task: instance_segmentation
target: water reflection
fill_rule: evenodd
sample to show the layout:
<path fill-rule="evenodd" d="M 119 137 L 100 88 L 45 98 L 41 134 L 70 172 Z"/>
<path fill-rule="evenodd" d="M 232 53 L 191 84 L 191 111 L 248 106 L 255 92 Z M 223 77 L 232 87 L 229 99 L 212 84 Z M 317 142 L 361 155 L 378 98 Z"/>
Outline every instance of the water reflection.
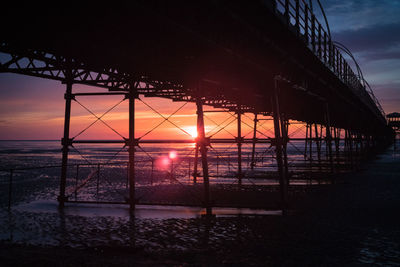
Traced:
<path fill-rule="evenodd" d="M 67 204 L 64 210 L 59 210 L 57 201 L 36 201 L 15 206 L 10 213 L 0 211 L 0 238 L 16 244 L 81 248 L 102 246 L 107 247 L 144 247 L 157 250 L 166 248 L 170 246 L 175 246 L 179 249 L 206 248 L 211 244 L 227 238 L 234 239 L 240 238 L 242 231 L 240 223 L 236 224 L 236 221 L 244 217 L 254 217 L 276 215 L 280 215 L 280 211 L 267 211 L 263 210 L 215 208 L 213 212 L 217 215 L 212 217 L 202 216 L 203 208 L 184 207 L 144 206 L 139 205 L 133 213 L 129 212 L 129 205 L 109 205 Z M 227 218 L 227 224 L 235 224 L 229 227 L 221 226 L 218 220 Z"/>

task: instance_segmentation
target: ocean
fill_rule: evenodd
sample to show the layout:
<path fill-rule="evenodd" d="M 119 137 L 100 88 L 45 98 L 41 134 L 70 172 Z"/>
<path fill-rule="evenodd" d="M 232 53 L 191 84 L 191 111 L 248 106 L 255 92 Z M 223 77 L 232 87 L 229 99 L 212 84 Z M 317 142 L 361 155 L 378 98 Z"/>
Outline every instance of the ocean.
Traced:
<path fill-rule="evenodd" d="M 154 206 L 138 205 L 135 213 L 130 213 L 127 205 L 117 204 L 92 204 L 70 203 L 62 210 L 58 209 L 57 199 L 59 187 L 61 148 L 59 141 L 0 141 L 0 187 L 1 191 L 0 222 L 0 245 L 7 249 L 18 246 L 17 252 L 26 248 L 43 250 L 47 260 L 54 258 L 50 249 L 78 249 L 67 252 L 69 256 L 98 250 L 99 261 L 104 261 L 101 255 L 118 254 L 121 260 L 132 254 L 150 261 L 149 256 L 138 256 L 137 251 L 160 258 L 162 264 L 172 259 L 180 263 L 219 262 L 219 257 L 246 265 L 265 262 L 280 264 L 288 261 L 302 265 L 327 264 L 379 264 L 396 266 L 399 260 L 398 245 L 399 233 L 395 217 L 382 224 L 378 219 L 394 213 L 382 210 L 381 202 L 391 205 L 399 202 L 396 194 L 399 154 L 389 150 L 358 178 L 357 186 L 346 183 L 333 187 L 340 191 L 337 195 L 316 181 L 297 179 L 299 187 L 324 189 L 305 213 L 283 217 L 279 210 L 235 208 L 214 208 L 215 216 L 212 220 L 202 217 L 204 210 L 200 207 L 154 205 Z M 72 200 L 119 201 L 127 194 L 127 152 L 116 145 L 79 146 L 79 153 L 71 149 L 67 189 Z M 178 187 L 193 186 L 193 178 L 188 169 L 193 170 L 193 144 L 178 145 L 144 145 L 136 158 L 137 191 L 153 186 L 173 195 Z M 258 160 L 253 172 L 249 165 L 251 146 L 243 146 L 244 193 L 250 188 L 250 196 L 257 198 L 269 192 L 263 192 L 257 195 L 258 185 L 277 185 L 276 166 L 272 148 L 260 145 L 257 149 Z M 235 146 L 216 146 L 209 149 L 211 185 L 237 185 Z M 300 161 L 304 156 L 300 152 L 305 143 L 297 142 L 298 148 L 288 148 L 289 162 Z M 163 161 L 173 150 L 178 154 L 173 163 Z M 11 209 L 7 210 L 9 189 L 12 193 Z M 76 193 L 72 190 L 86 181 L 85 185 Z M 380 216 L 371 217 L 375 210 L 381 210 Z M 200 175 L 198 185 L 202 189 L 202 179 Z M 363 186 L 364 181 L 375 186 Z M 260 157 L 267 150 L 264 160 Z M 387 185 L 379 179 L 386 179 Z M 366 211 L 369 217 L 363 217 Z"/>
<path fill-rule="evenodd" d="M 128 149 L 121 144 L 77 144 L 69 150 L 69 156 L 67 178 L 67 194 L 76 200 L 117 201 L 123 201 L 127 195 L 128 177 Z M 0 181 L 5 186 L 9 183 L 10 175 L 10 170 L 14 170 L 12 175 L 14 192 L 13 202 L 48 199 L 56 199 L 61 171 L 61 146 L 60 141 L 0 141 Z M 143 144 L 135 150 L 135 177 L 137 187 L 144 186 L 176 183 L 175 184 L 189 185 L 193 183 L 195 152 L 195 144 Z M 267 144 L 257 144 L 254 157 L 255 167 L 251 169 L 252 144 L 243 144 L 242 149 L 242 184 L 247 185 L 272 185 L 278 183 L 277 171 L 274 148 Z M 216 144 L 208 149 L 208 159 L 210 180 L 210 184 L 234 184 L 238 182 L 237 144 Z M 304 141 L 294 141 L 288 144 L 288 158 L 289 166 L 294 166 L 304 165 Z M 201 160 L 199 153 L 197 182 L 202 183 Z M 311 182 L 300 177 L 293 182 L 303 184 Z M 173 160 L 168 156 L 172 152 L 177 155 Z M 7 203 L 5 193 L 2 203 Z"/>

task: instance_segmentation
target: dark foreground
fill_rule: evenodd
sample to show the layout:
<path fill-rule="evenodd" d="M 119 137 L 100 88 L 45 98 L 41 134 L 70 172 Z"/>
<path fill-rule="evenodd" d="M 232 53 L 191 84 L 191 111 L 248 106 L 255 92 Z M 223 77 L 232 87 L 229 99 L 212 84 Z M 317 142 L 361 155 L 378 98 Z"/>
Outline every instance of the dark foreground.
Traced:
<path fill-rule="evenodd" d="M 109 241 L 71 249 L 70 244 L 74 242 L 74 236 L 79 236 L 82 229 L 72 229 L 65 238 L 69 243 L 46 247 L 10 244 L 4 240 L 0 246 L 0 266 L 101 266 L 164 265 L 229 265 L 326 266 L 361 265 L 368 264 L 386 266 L 400 266 L 400 155 L 395 156 L 389 151 L 361 167 L 361 171 L 355 174 L 342 175 L 338 184 L 320 187 L 301 201 L 293 204 L 295 208 L 288 216 L 259 216 L 219 217 L 209 220 L 203 218 L 181 219 L 169 219 L 162 221 L 152 221 L 119 225 L 119 231 L 129 236 L 128 241 L 121 242 Z M 90 230 L 96 235 L 111 235 L 105 226 Z M 83 237 L 75 242 L 82 242 Z M 105 225 L 109 224 L 105 218 Z"/>

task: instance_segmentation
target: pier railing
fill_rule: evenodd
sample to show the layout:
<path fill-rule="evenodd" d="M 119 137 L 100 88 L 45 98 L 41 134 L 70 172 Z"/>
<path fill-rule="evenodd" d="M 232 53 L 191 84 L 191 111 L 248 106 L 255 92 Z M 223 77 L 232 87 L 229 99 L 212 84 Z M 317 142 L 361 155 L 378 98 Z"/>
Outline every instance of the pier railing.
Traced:
<path fill-rule="evenodd" d="M 345 84 L 351 89 L 353 93 L 359 97 L 362 102 L 374 112 L 379 112 L 379 116 L 385 119 L 385 114 L 380 104 L 369 85 L 358 72 L 356 75 L 353 70 L 343 56 L 340 51 L 331 38 L 329 30 L 318 21 L 313 11 L 305 0 L 273 0 L 273 10 L 288 26 L 305 44 L 323 64 L 327 67 Z"/>

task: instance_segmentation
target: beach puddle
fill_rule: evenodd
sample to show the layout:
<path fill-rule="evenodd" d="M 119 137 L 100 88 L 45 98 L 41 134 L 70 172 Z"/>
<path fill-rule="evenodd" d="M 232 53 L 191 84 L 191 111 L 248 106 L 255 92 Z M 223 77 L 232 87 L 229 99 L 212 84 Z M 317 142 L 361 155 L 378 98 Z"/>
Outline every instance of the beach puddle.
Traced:
<path fill-rule="evenodd" d="M 106 205 L 68 204 L 63 211 L 59 211 L 57 201 L 36 201 L 16 206 L 10 212 L 0 210 L 0 241 L 16 244 L 23 244 L 39 246 L 86 248 L 91 247 L 133 247 L 142 248 L 148 251 L 162 251 L 166 249 L 187 250 L 205 249 L 210 247 L 217 248 L 222 247 L 230 240 L 246 239 L 253 235 L 254 230 L 249 229 L 247 223 L 256 224 L 258 230 L 259 221 L 280 215 L 280 211 L 268 211 L 245 209 L 217 209 L 213 210 L 215 217 L 209 218 L 200 216 L 205 213 L 202 208 L 184 207 L 144 206 L 138 205 L 134 216 L 129 216 L 129 207 L 125 205 Z"/>
<path fill-rule="evenodd" d="M 95 216 L 127 218 L 131 216 L 128 205 L 120 204 L 93 204 L 71 203 L 67 203 L 63 211 L 59 210 L 57 201 L 38 200 L 29 203 L 17 205 L 14 209 L 21 212 L 44 213 L 60 213 L 66 216 L 78 216 L 91 217 Z M 205 214 L 205 209 L 198 207 L 176 206 L 142 205 L 137 205 L 133 216 L 138 219 L 183 219 L 198 218 Z M 213 215 L 220 217 L 253 216 L 282 215 L 281 210 L 269 210 L 242 208 L 213 208 Z"/>

